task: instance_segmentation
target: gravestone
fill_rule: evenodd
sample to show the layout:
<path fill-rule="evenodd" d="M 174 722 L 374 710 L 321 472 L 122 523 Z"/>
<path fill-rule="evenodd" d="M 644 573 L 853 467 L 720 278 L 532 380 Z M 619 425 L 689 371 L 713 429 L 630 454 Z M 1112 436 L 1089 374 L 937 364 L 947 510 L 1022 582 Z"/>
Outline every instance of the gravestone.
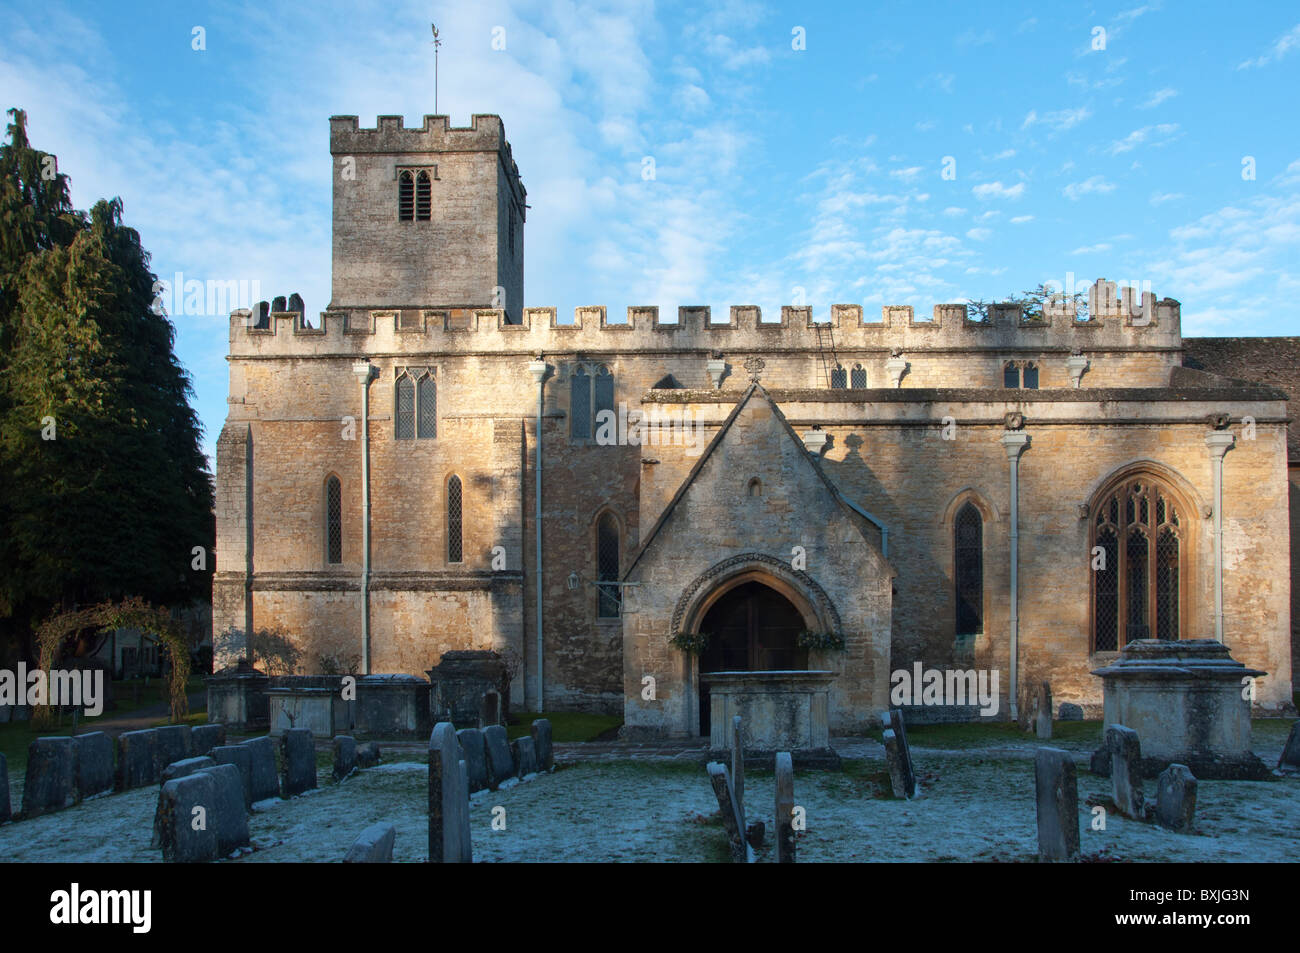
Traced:
<path fill-rule="evenodd" d="M 209 754 L 212 748 L 226 745 L 226 729 L 224 724 L 204 724 L 192 727 L 191 736 L 191 756 L 203 756 Z"/>
<path fill-rule="evenodd" d="M 471 862 L 473 853 L 468 849 L 469 841 L 468 793 L 463 783 L 464 775 L 461 768 L 463 760 L 453 723 L 440 721 L 435 727 L 430 738 L 428 758 L 428 858 L 430 863 L 444 863 Z"/>
<path fill-rule="evenodd" d="M 1080 721 L 1084 720 L 1084 712 L 1083 707 L 1075 703 L 1061 703 L 1058 710 L 1057 716 L 1057 720 L 1064 721 Z"/>
<path fill-rule="evenodd" d="M 357 747 L 354 737 L 343 735 L 338 735 L 333 740 L 333 769 L 332 776 L 335 781 L 341 781 L 350 775 L 357 767 Z"/>
<path fill-rule="evenodd" d="M 497 790 L 501 784 L 510 778 L 516 776 L 513 756 L 505 728 L 498 724 L 484 728 L 483 733 L 487 755 L 488 785 L 491 790 Z"/>
<path fill-rule="evenodd" d="M 218 763 L 212 756 L 206 755 L 179 760 L 169 765 L 164 768 L 160 782 L 160 787 L 168 781 L 187 776 L 201 769 L 213 766 Z"/>
<path fill-rule="evenodd" d="M 29 819 L 72 806 L 80 801 L 77 788 L 77 747 L 72 737 L 47 737 L 34 739 L 30 744 L 23 793 L 23 816 Z"/>
<path fill-rule="evenodd" d="M 719 762 L 711 762 L 706 766 L 718 804 L 729 843 L 732 860 L 738 863 L 749 863 L 749 848 L 744 836 L 744 828 L 737 810 L 732 784 L 726 766 Z"/>
<path fill-rule="evenodd" d="M 505 661 L 497 652 L 482 650 L 454 650 L 442 653 L 438 665 L 427 671 L 430 682 L 430 711 L 436 719 L 471 725 L 483 716 L 483 694 L 495 691 L 500 697 L 499 722 L 505 720 L 509 704 L 509 678 Z"/>
<path fill-rule="evenodd" d="M 77 786 L 79 798 L 82 799 L 113 790 L 115 769 L 114 762 L 114 746 L 113 739 L 103 732 L 97 731 L 75 736 L 74 740 L 77 748 Z"/>
<path fill-rule="evenodd" d="M 214 746 L 207 757 L 217 764 L 232 764 L 239 770 L 244 791 L 245 805 L 250 810 L 254 801 L 252 779 L 252 751 L 245 745 Z"/>
<path fill-rule="evenodd" d="M 1191 833 L 1195 810 L 1197 791 L 1197 780 L 1187 766 L 1173 763 L 1157 777 L 1156 818 L 1157 824 L 1177 832 Z"/>
<path fill-rule="evenodd" d="M 158 783 L 163 765 L 159 765 L 157 735 L 155 728 L 121 733 L 117 739 L 116 790 L 121 791 Z"/>
<path fill-rule="evenodd" d="M 461 812 L 461 820 L 459 826 L 461 856 L 464 863 L 472 863 L 472 849 L 470 823 L 470 813 L 467 766 L 463 758 L 458 763 L 459 789 Z"/>
<path fill-rule="evenodd" d="M 521 737 L 512 742 L 511 749 L 517 772 L 517 776 L 521 779 L 536 773 L 538 768 L 533 739 L 529 737 Z"/>
<path fill-rule="evenodd" d="M 778 863 L 794 863 L 796 859 L 796 840 L 793 826 L 794 794 L 793 764 L 791 754 L 787 752 L 781 752 L 776 754 L 775 769 L 775 827 L 777 858 Z"/>
<path fill-rule="evenodd" d="M 3 752 L 0 752 L 0 824 L 8 822 L 12 817 L 8 774 L 7 769 L 7 759 Z"/>
<path fill-rule="evenodd" d="M 216 828 L 211 814 L 216 801 L 216 779 L 207 773 L 201 772 L 168 781 L 161 789 L 161 847 L 164 862 L 173 863 L 207 862 L 218 859 L 218 842 Z M 199 816 L 204 818 L 204 823 L 198 823 Z M 195 808 L 203 808 L 202 812 L 196 812 Z"/>
<path fill-rule="evenodd" d="M 168 725 L 153 729 L 156 735 L 156 755 L 158 766 L 159 778 L 163 768 L 172 763 L 192 756 L 191 726 L 187 725 Z"/>
<path fill-rule="evenodd" d="M 467 770 L 467 789 L 470 794 L 486 789 L 488 785 L 487 757 L 483 732 L 475 728 L 468 728 L 457 731 L 457 737 L 461 747 L 461 751 Z"/>
<path fill-rule="evenodd" d="M 1040 683 L 1038 698 L 1038 707 L 1036 719 L 1036 735 L 1039 740 L 1050 740 L 1052 736 L 1052 695 L 1049 681 L 1045 680 Z"/>
<path fill-rule="evenodd" d="M 163 801 L 161 788 L 169 781 L 188 776 L 201 769 L 213 766 L 215 762 L 211 757 L 204 756 L 185 759 L 175 762 L 164 768 L 155 813 L 153 835 L 151 843 L 151 849 L 161 848 L 162 832 Z"/>
<path fill-rule="evenodd" d="M 281 796 L 286 799 L 317 787 L 317 775 L 313 732 L 306 728 L 292 728 L 286 730 L 280 739 L 281 753 Z"/>
<path fill-rule="evenodd" d="M 227 856 L 237 849 L 249 846 L 250 842 L 247 810 L 245 806 L 242 776 L 234 764 L 220 764 L 200 768 L 196 773 L 208 774 L 214 779 L 215 787 L 214 799 L 208 813 L 208 825 L 216 830 L 218 850 L 222 856 Z"/>
<path fill-rule="evenodd" d="M 391 823 L 381 823 L 372 824 L 360 833 L 343 859 L 343 863 L 391 863 L 395 839 L 395 826 Z"/>
<path fill-rule="evenodd" d="M 371 741 L 359 746 L 357 750 L 357 767 L 363 769 L 377 766 L 380 762 L 381 758 L 380 746 L 375 742 Z"/>
<path fill-rule="evenodd" d="M 275 758 L 274 743 L 268 735 L 244 741 L 241 746 L 248 748 L 251 756 L 250 769 L 250 779 L 252 803 L 280 797 L 280 781 Z"/>
<path fill-rule="evenodd" d="M 1050 861 L 1063 861 L 1077 859 L 1080 851 L 1080 834 L 1076 770 L 1071 756 L 1063 750 L 1049 747 L 1039 747 L 1035 754 L 1035 774 L 1038 851 L 1040 859 Z"/>
<path fill-rule="evenodd" d="M 1300 721 L 1296 721 L 1291 728 L 1277 766 L 1277 773 L 1289 776 L 1300 775 Z"/>
<path fill-rule="evenodd" d="M 892 754 L 890 740 L 885 737 L 886 761 L 890 771 L 891 785 L 895 798 L 912 798 L 918 793 L 914 766 L 911 758 L 903 712 L 897 708 L 882 713 L 882 723 L 885 730 L 893 734 Z"/>
<path fill-rule="evenodd" d="M 1105 746 L 1110 753 L 1110 770 L 1112 799 L 1118 812 L 1130 818 L 1139 819 L 1143 816 L 1144 801 L 1141 774 L 1141 757 L 1140 740 L 1136 731 L 1121 725 L 1107 725 L 1105 737 Z"/>
<path fill-rule="evenodd" d="M 533 720 L 531 727 L 531 734 L 539 770 L 546 772 L 551 771 L 554 765 L 554 759 L 552 733 L 552 726 L 547 718 Z"/>
<path fill-rule="evenodd" d="M 731 780 L 733 793 L 735 800 L 737 813 L 742 831 L 746 830 L 746 816 L 744 808 L 744 769 L 743 724 L 741 716 L 737 715 L 732 718 L 730 737 L 731 759 Z"/>

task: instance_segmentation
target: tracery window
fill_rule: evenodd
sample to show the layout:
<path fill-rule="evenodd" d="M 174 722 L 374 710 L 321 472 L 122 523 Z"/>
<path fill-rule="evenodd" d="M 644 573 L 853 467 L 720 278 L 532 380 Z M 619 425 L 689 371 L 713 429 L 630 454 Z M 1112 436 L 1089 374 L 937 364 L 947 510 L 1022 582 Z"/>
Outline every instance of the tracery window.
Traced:
<path fill-rule="evenodd" d="M 865 389 L 867 386 L 867 376 L 865 368 L 860 364 L 855 364 L 851 372 L 851 376 L 850 385 L 852 389 Z"/>
<path fill-rule="evenodd" d="M 394 437 L 399 440 L 437 438 L 437 392 L 436 377 L 430 368 L 402 368 L 398 373 L 394 386 Z"/>
<path fill-rule="evenodd" d="M 415 198 L 415 219 L 419 221 L 429 221 L 431 217 L 431 181 L 428 171 L 420 171 L 416 177 Z"/>
<path fill-rule="evenodd" d="M 1143 474 L 1127 479 L 1104 495 L 1099 506 L 1091 510 L 1090 559 L 1093 593 L 1092 652 L 1116 651 L 1132 640 L 1151 638 L 1173 640 L 1181 637 L 1183 578 L 1182 560 L 1187 532 L 1186 514 L 1169 489 L 1150 475 Z"/>
<path fill-rule="evenodd" d="M 844 367 L 837 363 L 830 373 L 830 385 L 832 389 L 845 389 L 847 386 L 847 373 Z"/>

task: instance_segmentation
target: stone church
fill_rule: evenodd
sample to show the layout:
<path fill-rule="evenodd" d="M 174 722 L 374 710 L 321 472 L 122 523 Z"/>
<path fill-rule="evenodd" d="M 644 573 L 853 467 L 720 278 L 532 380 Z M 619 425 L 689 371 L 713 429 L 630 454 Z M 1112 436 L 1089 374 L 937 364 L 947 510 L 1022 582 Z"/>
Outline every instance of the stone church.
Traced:
<path fill-rule="evenodd" d="M 708 727 L 707 673 L 725 670 L 828 670 L 831 729 L 863 730 L 889 705 L 893 673 L 935 669 L 996 673 L 1001 718 L 1021 712 L 1045 678 L 1057 701 L 1100 714 L 1100 669 L 1131 639 L 1222 639 L 1241 663 L 1267 672 L 1254 689 L 1260 710 L 1290 706 L 1294 649 L 1290 515 L 1300 482 L 1300 455 L 1288 441 L 1288 395 L 1300 365 L 1299 339 L 1271 339 L 1268 381 L 1235 339 L 1183 340 L 1178 301 L 1099 280 L 1090 290 L 1086 317 L 1069 299 L 1050 300 L 1039 318 L 1001 304 L 978 316 L 959 304 L 938 304 L 925 316 L 906 306 L 782 307 L 778 316 L 744 304 L 726 310 L 580 307 L 570 316 L 523 304 L 526 194 L 499 116 L 477 114 L 467 129 L 428 115 L 419 129 L 386 115 L 370 130 L 348 115 L 329 120 L 334 175 L 332 300 L 323 314 L 308 316 L 297 297 L 231 314 L 229 412 L 217 445 L 217 552 L 212 631 L 220 665 L 244 654 L 244 633 L 281 625 L 296 639 L 302 672 L 320 671 L 329 658 L 359 657 L 361 672 L 422 674 L 451 649 L 495 649 L 512 662 L 515 707 L 622 713 L 628 736 L 696 736 Z"/>

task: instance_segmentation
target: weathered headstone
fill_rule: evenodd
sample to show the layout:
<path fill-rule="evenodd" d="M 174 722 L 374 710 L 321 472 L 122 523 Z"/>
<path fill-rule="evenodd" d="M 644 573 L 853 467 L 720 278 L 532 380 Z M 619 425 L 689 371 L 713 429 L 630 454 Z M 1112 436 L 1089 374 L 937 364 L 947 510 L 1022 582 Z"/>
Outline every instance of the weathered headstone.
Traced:
<path fill-rule="evenodd" d="M 216 802 L 216 779 L 207 773 L 200 772 L 169 781 L 161 788 L 161 845 L 164 861 L 171 863 L 203 862 L 216 860 L 219 854 L 216 826 L 210 816 Z"/>
<path fill-rule="evenodd" d="M 215 746 L 210 751 L 208 757 L 217 764 L 233 764 L 239 771 L 244 789 L 245 805 L 249 810 L 254 802 L 252 780 L 252 751 L 244 745 Z"/>
<path fill-rule="evenodd" d="M 1050 740 L 1052 736 L 1052 695 L 1049 681 L 1045 680 L 1039 684 L 1038 705 L 1036 719 L 1036 735 L 1039 740 Z"/>
<path fill-rule="evenodd" d="M 536 773 L 538 766 L 532 737 L 521 737 L 512 742 L 511 747 L 513 758 L 517 771 L 517 775 L 520 779 Z"/>
<path fill-rule="evenodd" d="M 163 801 L 161 788 L 169 781 L 188 776 L 201 769 L 213 766 L 215 762 L 210 756 L 202 756 L 179 760 L 169 765 L 163 769 L 155 815 L 152 841 L 150 846 L 153 850 L 161 847 L 162 835 Z"/>
<path fill-rule="evenodd" d="M 395 839 L 395 826 L 391 823 L 377 823 L 368 827 L 359 834 L 344 858 L 343 863 L 391 863 Z"/>
<path fill-rule="evenodd" d="M 775 829 L 777 856 L 778 863 L 794 863 L 796 859 L 796 842 L 793 824 L 794 798 L 794 786 L 792 758 L 790 752 L 778 752 L 775 758 Z"/>
<path fill-rule="evenodd" d="M 472 854 L 466 849 L 469 841 L 468 794 L 462 782 L 463 776 L 461 766 L 463 760 L 453 723 L 440 721 L 434 728 L 430 739 L 428 758 L 428 858 L 430 863 L 441 863 L 471 862 Z"/>
<path fill-rule="evenodd" d="M 226 745 L 226 729 L 224 724 L 211 723 L 192 727 L 191 735 L 191 756 L 203 756 L 209 754 L 212 748 Z"/>
<path fill-rule="evenodd" d="M 1074 860 L 1080 852 L 1080 834 L 1076 769 L 1071 756 L 1063 750 L 1049 747 L 1039 747 L 1035 754 L 1035 774 L 1038 851 L 1040 859 L 1051 861 Z"/>
<path fill-rule="evenodd" d="M 539 770 L 548 773 L 554 766 L 552 727 L 548 719 L 543 718 L 533 720 L 531 727 L 531 734 Z"/>
<path fill-rule="evenodd" d="M 82 799 L 113 790 L 115 769 L 114 762 L 114 746 L 113 739 L 103 732 L 97 731 L 75 736 L 74 740 L 77 748 L 77 785 L 79 796 Z"/>
<path fill-rule="evenodd" d="M 23 816 L 29 819 L 74 805 L 80 800 L 77 788 L 77 747 L 72 737 L 46 737 L 33 740 L 30 744 L 23 793 Z"/>
<path fill-rule="evenodd" d="M 157 739 L 156 756 L 159 774 L 168 764 L 188 758 L 192 756 L 191 728 L 188 724 L 163 726 L 153 729 Z"/>
<path fill-rule="evenodd" d="M 1174 763 L 1158 775 L 1155 819 L 1159 825 L 1177 832 L 1190 832 L 1194 820 L 1197 792 L 1197 780 L 1187 766 Z"/>
<path fill-rule="evenodd" d="M 280 740 L 281 752 L 281 796 L 286 799 L 315 788 L 317 784 L 317 777 L 314 740 L 311 730 L 306 728 L 286 729 Z"/>
<path fill-rule="evenodd" d="M 461 858 L 464 863 L 472 863 L 472 849 L 470 819 L 470 810 L 468 786 L 468 775 L 466 762 L 462 758 L 458 763 L 459 790 L 461 817 L 459 826 Z"/>
<path fill-rule="evenodd" d="M 201 767 L 197 773 L 211 774 L 215 783 L 214 801 L 208 812 L 208 824 L 216 829 L 219 853 L 224 857 L 239 848 L 248 847 L 250 843 L 247 811 L 245 807 L 242 778 L 237 767 L 231 763 Z"/>
<path fill-rule="evenodd" d="M 360 745 L 357 750 L 357 768 L 369 768 L 377 766 L 380 762 L 381 758 L 381 753 L 380 746 L 375 742 L 371 741 Z"/>
<path fill-rule="evenodd" d="M 1140 740 L 1136 732 L 1126 726 L 1113 724 L 1106 727 L 1105 744 L 1111 755 L 1111 768 L 1110 772 L 1112 796 L 1116 809 L 1125 816 L 1132 818 L 1142 818 L 1144 801 L 1141 774 L 1141 759 Z"/>
<path fill-rule="evenodd" d="M 180 760 L 169 765 L 164 768 L 160 782 L 160 787 L 168 781 L 187 776 L 201 769 L 213 766 L 218 763 L 211 755 L 205 755 Z"/>
<path fill-rule="evenodd" d="M 268 735 L 243 741 L 242 746 L 248 748 L 251 755 L 250 772 L 251 794 L 253 803 L 280 797 L 280 782 L 275 757 L 274 743 Z"/>
<path fill-rule="evenodd" d="M 338 735 L 333 740 L 333 769 L 332 776 L 335 781 L 341 781 L 350 775 L 357 768 L 357 746 L 354 737 L 343 735 Z"/>
<path fill-rule="evenodd" d="M 505 727 L 499 725 L 487 726 L 483 731 L 487 755 L 488 783 L 490 789 L 495 790 L 508 779 L 516 776 L 513 756 Z"/>
<path fill-rule="evenodd" d="M 487 788 L 488 775 L 486 750 L 482 731 L 475 728 L 468 728 L 457 731 L 457 737 L 461 747 L 461 751 L 467 770 L 468 793 L 472 794 Z"/>
<path fill-rule="evenodd" d="M 719 762 L 710 762 L 707 766 L 710 781 L 719 804 L 724 827 L 728 837 L 732 860 L 738 863 L 747 863 L 749 859 L 749 848 L 745 840 L 744 829 L 737 811 L 732 784 L 726 766 Z"/>
<path fill-rule="evenodd" d="M 121 733 L 117 739 L 116 790 L 121 791 L 158 783 L 163 765 L 158 764 L 158 746 L 156 728 Z"/>
<path fill-rule="evenodd" d="M 1066 702 L 1060 704 L 1057 715 L 1057 720 L 1064 721 L 1080 721 L 1084 720 L 1084 711 L 1081 705 Z"/>
<path fill-rule="evenodd" d="M 746 815 L 744 805 L 744 761 L 743 738 L 743 722 L 741 716 L 735 715 L 732 720 L 730 735 L 731 761 L 731 777 L 732 789 L 735 800 L 737 813 L 742 831 L 746 831 Z"/>
<path fill-rule="evenodd" d="M 8 822 L 12 817 L 8 774 L 7 769 L 7 759 L 3 752 L 0 752 L 0 824 Z"/>
<path fill-rule="evenodd" d="M 1300 775 L 1300 721 L 1296 721 L 1291 728 L 1277 766 L 1277 771 L 1284 775 Z"/>
<path fill-rule="evenodd" d="M 911 798 L 917 794 L 916 776 L 910 753 L 902 710 L 894 709 L 882 713 L 882 722 L 885 732 L 892 734 L 892 741 L 882 733 L 882 738 L 885 744 L 887 766 L 890 772 L 891 786 L 894 796 L 900 798 Z"/>

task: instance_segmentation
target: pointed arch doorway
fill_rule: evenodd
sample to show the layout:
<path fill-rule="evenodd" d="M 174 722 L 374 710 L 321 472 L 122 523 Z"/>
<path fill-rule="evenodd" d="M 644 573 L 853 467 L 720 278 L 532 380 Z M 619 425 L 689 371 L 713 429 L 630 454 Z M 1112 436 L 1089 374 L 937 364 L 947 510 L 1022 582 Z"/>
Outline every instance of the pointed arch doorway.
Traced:
<path fill-rule="evenodd" d="M 709 633 L 709 643 L 699 659 L 700 674 L 725 671 L 786 671 L 807 669 L 808 651 L 798 645 L 798 635 L 807 628 L 804 615 L 786 596 L 761 582 L 750 580 L 728 589 L 705 612 L 698 631 Z M 710 732 L 710 701 L 708 684 L 700 679 L 699 717 L 701 734 L 708 736 Z"/>

